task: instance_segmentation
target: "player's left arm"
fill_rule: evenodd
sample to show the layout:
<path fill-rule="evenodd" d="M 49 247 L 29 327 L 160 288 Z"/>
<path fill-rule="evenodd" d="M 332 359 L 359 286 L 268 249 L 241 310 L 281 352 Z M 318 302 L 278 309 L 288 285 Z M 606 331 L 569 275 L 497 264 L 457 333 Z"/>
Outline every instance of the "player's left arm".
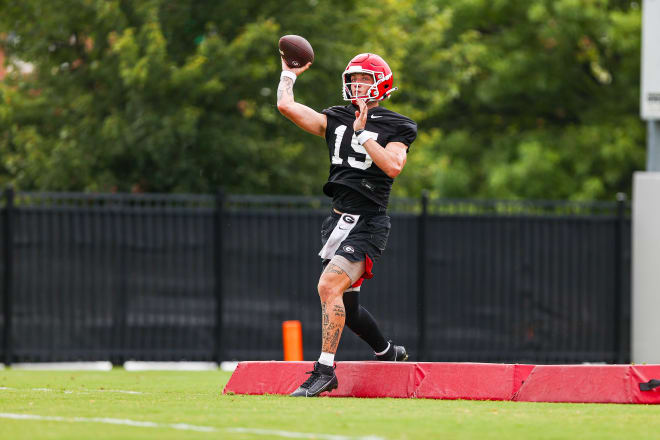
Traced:
<path fill-rule="evenodd" d="M 383 148 L 378 142 L 371 138 L 368 138 L 360 142 L 362 136 L 358 135 L 358 140 L 365 149 L 376 165 L 391 178 L 397 177 L 401 172 L 406 163 L 408 146 L 401 142 L 390 142 Z M 358 100 L 359 112 L 356 112 L 356 119 L 353 125 L 354 131 L 357 133 L 365 128 L 366 124 L 368 110 L 366 105 L 363 100 Z M 367 133 L 362 134 L 367 136 Z"/>

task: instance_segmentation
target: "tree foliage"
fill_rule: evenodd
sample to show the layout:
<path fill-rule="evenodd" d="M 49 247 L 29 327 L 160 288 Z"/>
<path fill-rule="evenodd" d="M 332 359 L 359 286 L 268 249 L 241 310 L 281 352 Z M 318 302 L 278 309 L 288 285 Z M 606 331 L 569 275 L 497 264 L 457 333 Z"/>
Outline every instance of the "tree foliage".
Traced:
<path fill-rule="evenodd" d="M 365 51 L 380 53 L 391 64 L 399 90 L 386 106 L 416 119 L 420 134 L 410 153 L 407 167 L 395 184 L 396 194 L 414 196 L 426 187 L 434 196 L 457 197 L 609 199 L 618 191 L 629 191 L 632 171 L 644 167 L 644 127 L 638 117 L 639 83 L 640 11 L 634 2 L 608 0 L 383 0 L 377 8 L 367 2 L 308 0 L 281 1 L 127 0 L 0 1 L 0 40 L 10 65 L 23 61 L 35 64 L 34 73 L 25 75 L 14 68 L 0 85 L 0 183 L 11 182 L 22 189 L 109 191 L 211 192 L 221 185 L 231 192 L 318 194 L 327 172 L 328 162 L 324 141 L 300 131 L 277 112 L 274 99 L 280 71 L 277 42 L 282 34 L 293 33 L 306 36 L 315 49 L 316 62 L 296 83 L 296 99 L 318 110 L 340 103 L 340 73 L 353 55 Z"/>

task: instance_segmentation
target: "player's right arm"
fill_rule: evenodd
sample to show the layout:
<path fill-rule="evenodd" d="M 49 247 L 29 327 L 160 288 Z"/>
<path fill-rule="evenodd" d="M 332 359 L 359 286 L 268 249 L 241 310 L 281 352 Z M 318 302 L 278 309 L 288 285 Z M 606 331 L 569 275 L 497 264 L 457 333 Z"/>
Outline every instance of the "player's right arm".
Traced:
<path fill-rule="evenodd" d="M 277 107 L 281 114 L 282 114 L 302 129 L 317 136 L 324 137 L 327 124 L 327 116 L 316 111 L 302 104 L 295 102 L 293 92 L 294 79 L 284 74 L 281 77 L 277 93 Z M 289 68 L 282 59 L 282 70 L 290 72 L 297 76 L 309 68 L 311 62 L 300 68 Z"/>

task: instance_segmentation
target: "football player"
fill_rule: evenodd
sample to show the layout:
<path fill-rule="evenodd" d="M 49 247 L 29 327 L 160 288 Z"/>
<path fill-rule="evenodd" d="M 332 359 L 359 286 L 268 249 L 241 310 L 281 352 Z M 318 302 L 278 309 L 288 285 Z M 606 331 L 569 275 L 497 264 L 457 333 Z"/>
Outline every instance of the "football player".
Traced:
<path fill-rule="evenodd" d="M 329 150 L 330 168 L 328 180 L 322 191 L 332 199 L 332 211 L 322 224 L 321 232 L 323 247 L 319 253 L 324 266 L 318 285 L 322 314 L 322 352 L 309 378 L 290 395 L 310 397 L 335 389 L 338 385 L 334 369 L 334 358 L 343 329 L 346 325 L 373 348 L 376 360 L 393 361 L 405 361 L 408 355 L 404 347 L 395 345 L 384 337 L 375 319 L 359 302 L 359 293 L 362 281 L 373 277 L 372 266 L 385 249 L 390 230 L 390 217 L 386 215 L 392 183 L 401 172 L 406 162 L 408 151 L 417 134 L 416 122 L 379 105 L 394 91 L 392 70 L 379 55 L 365 53 L 354 56 L 342 74 L 342 95 L 349 105 L 329 107 L 320 113 L 294 100 L 293 87 L 297 77 L 308 69 L 311 63 L 299 68 L 289 68 L 282 59 L 282 72 L 277 94 L 278 110 L 300 128 L 312 134 L 325 138 Z"/>

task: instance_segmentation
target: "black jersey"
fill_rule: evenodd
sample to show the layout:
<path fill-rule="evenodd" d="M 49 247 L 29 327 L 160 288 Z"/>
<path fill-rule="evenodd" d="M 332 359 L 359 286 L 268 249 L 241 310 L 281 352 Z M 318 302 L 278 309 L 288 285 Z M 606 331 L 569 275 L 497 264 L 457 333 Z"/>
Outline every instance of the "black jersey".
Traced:
<path fill-rule="evenodd" d="M 323 188 L 324 193 L 333 198 L 333 206 L 344 212 L 381 212 L 386 211 L 393 180 L 374 163 L 364 147 L 359 145 L 353 131 L 353 124 L 357 107 L 351 104 L 346 106 L 335 106 L 322 111 L 327 117 L 327 124 L 325 136 L 329 151 L 330 161 L 330 168 L 328 181 Z M 417 125 L 413 120 L 383 107 L 369 108 L 365 131 L 383 147 L 392 142 L 401 142 L 410 148 L 417 135 Z M 364 200 L 364 206 L 355 210 L 355 201 Z M 353 206 L 348 207 L 347 203 Z"/>

